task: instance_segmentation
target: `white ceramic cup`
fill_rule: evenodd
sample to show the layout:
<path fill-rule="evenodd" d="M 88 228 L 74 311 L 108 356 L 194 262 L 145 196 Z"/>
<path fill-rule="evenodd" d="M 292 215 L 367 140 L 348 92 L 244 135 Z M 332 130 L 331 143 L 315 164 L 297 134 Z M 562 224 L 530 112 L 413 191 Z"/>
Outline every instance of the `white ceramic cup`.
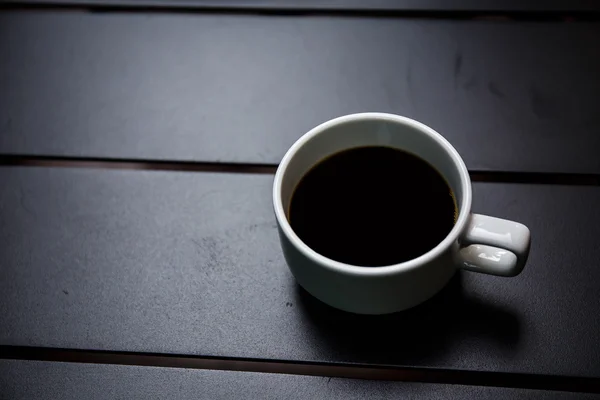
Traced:
<path fill-rule="evenodd" d="M 346 311 L 363 314 L 382 314 L 395 312 L 410 308 L 430 298 L 444 287 L 458 268 L 511 278 L 521 272 L 527 259 L 530 245 L 530 233 L 527 227 L 517 222 L 471 213 L 472 193 L 470 177 L 463 161 L 451 144 L 441 135 L 426 125 L 405 117 L 381 113 L 362 113 L 339 117 L 319 125 L 304 135 L 287 151 L 276 172 L 273 188 L 273 200 L 281 244 L 289 268 L 300 285 L 315 297 L 332 306 Z M 373 145 L 397 148 L 414 154 L 427 161 L 441 173 L 454 193 L 459 211 L 455 225 L 446 238 L 428 252 L 414 259 L 394 265 L 378 267 L 365 267 L 347 264 L 330 259 L 316 252 L 305 244 L 296 234 L 289 223 L 288 212 L 292 195 L 301 178 L 316 164 L 328 156 L 347 149 Z M 403 246 L 400 238 L 397 246 Z"/>

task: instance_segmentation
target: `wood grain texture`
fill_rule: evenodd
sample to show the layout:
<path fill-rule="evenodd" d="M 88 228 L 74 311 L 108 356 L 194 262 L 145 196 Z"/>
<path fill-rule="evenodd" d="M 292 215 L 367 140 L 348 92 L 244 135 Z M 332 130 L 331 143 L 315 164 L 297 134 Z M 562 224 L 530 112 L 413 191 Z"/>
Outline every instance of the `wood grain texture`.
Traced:
<path fill-rule="evenodd" d="M 0 345 L 31 346 L 285 360 L 356 363 L 593 377 L 600 378 L 600 343 L 595 335 L 600 329 L 597 311 L 600 307 L 600 253 L 595 239 L 600 236 L 600 188 L 544 185 L 474 184 L 474 211 L 521 221 L 530 227 L 533 237 L 530 259 L 524 273 L 511 279 L 468 273 L 459 274 L 445 290 L 428 303 L 403 313 L 384 317 L 362 317 L 339 312 L 319 303 L 299 288 L 286 267 L 279 245 L 271 203 L 272 176 L 7 167 L 0 169 L 0 335 Z"/>
<path fill-rule="evenodd" d="M 147 367 L 0 360 L 0 398 L 15 400 L 43 398 L 49 400 L 64 400 L 85 398 L 90 400 L 123 398 L 132 399 L 152 399 L 156 398 L 183 399 L 230 399 L 234 398 L 265 399 L 306 399 L 315 398 L 342 399 L 446 399 L 451 398 L 493 400 L 524 398 L 545 400 L 562 399 L 596 399 L 600 396 L 589 394 L 468 386 L 358 380 L 322 377 L 314 377 L 274 374 Z"/>
<path fill-rule="evenodd" d="M 503 22 L 351 17 L 128 13 L 35 12 L 0 12 L 0 153 L 109 158 L 278 163 L 287 148 L 306 131 L 325 120 L 348 113 L 367 111 L 393 112 L 418 119 L 439 131 L 457 147 L 471 170 L 582 173 L 599 173 L 600 117 L 596 106 L 600 101 L 599 23 Z"/>

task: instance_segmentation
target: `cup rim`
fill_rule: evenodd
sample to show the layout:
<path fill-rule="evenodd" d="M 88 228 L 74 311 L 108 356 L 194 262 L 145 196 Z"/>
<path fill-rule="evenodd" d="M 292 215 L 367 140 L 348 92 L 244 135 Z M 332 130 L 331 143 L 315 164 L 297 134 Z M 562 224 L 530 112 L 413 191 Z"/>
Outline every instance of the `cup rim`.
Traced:
<path fill-rule="evenodd" d="M 374 276 L 380 276 L 391 275 L 416 269 L 434 260 L 448 249 L 458 238 L 467 223 L 470 213 L 472 197 L 471 180 L 464 162 L 454 147 L 440 134 L 426 125 L 410 118 L 388 113 L 368 112 L 345 115 L 329 120 L 315 127 L 299 138 L 287 151 L 278 166 L 273 183 L 273 199 L 274 209 L 279 228 L 289 241 L 302 253 L 313 262 L 337 272 L 351 275 Z M 326 257 L 313 250 L 300 239 L 293 230 L 286 216 L 281 195 L 282 181 L 290 162 L 300 148 L 314 137 L 335 126 L 342 124 L 359 121 L 360 120 L 386 121 L 409 126 L 427 135 L 440 145 L 450 156 L 458 170 L 462 187 L 462 194 L 460 203 L 459 216 L 452 230 L 438 245 L 421 256 L 401 263 L 374 268 L 347 264 Z"/>

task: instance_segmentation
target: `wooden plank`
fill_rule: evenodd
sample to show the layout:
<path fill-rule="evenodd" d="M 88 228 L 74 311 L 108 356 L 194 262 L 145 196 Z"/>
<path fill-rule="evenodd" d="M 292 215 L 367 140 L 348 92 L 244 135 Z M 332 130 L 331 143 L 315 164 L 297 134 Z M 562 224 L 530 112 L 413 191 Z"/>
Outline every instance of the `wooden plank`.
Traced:
<path fill-rule="evenodd" d="M 6 360 L 0 360 L 0 398 L 12 400 L 42 398 L 50 400 L 87 399 L 112 399 L 116 398 L 139 399 L 158 398 L 181 399 L 226 399 L 237 398 L 292 399 L 325 398 L 332 399 L 395 399 L 400 398 L 423 399 L 446 399 L 451 398 L 493 400 L 522 398 L 539 399 L 596 399 L 600 396 L 590 394 L 469 386 L 358 380 L 336 378 L 243 372 L 128 366 Z"/>
<path fill-rule="evenodd" d="M 599 173 L 600 117 L 596 105 L 600 103 L 600 68 L 599 23 L 506 22 L 306 16 L 261 16 L 255 15 L 40 12 L 4 12 L 0 13 L 0 122 L 0 153 L 80 157 L 256 163 L 277 163 L 287 149 L 299 136 L 323 121 L 343 114 L 365 111 L 393 112 L 418 119 L 438 130 L 456 146 L 472 170 L 578 173 Z"/>
<path fill-rule="evenodd" d="M 4 167 L 0 173 L 0 345 L 29 346 L 283 360 L 427 367 L 481 371 L 600 377 L 600 344 L 596 334 L 600 329 L 597 311 L 600 307 L 600 250 L 595 242 L 600 235 L 600 188 L 590 187 L 475 183 L 474 188 L 474 211 L 517 220 L 529 225 L 533 236 L 530 260 L 522 275 L 509 279 L 469 273 L 460 274 L 444 291 L 428 303 L 404 313 L 385 317 L 356 316 L 333 310 L 300 290 L 286 267 L 279 245 L 271 203 L 272 176 L 84 169 Z"/>

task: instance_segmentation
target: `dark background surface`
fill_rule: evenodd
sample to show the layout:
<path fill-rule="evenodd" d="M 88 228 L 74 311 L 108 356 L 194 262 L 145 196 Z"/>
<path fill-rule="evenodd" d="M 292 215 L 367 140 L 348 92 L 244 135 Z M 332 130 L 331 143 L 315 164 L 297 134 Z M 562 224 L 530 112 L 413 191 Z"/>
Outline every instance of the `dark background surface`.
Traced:
<path fill-rule="evenodd" d="M 0 18 L 0 398 L 228 397 L 317 398 L 589 398 L 582 394 L 487 387 L 498 386 L 600 392 L 600 267 L 600 160 L 600 100 L 600 1 L 552 1 L 324 0 L 222 0 L 28 0 L 4 2 Z M 436 298 L 410 311 L 382 317 L 353 316 L 327 307 L 299 289 L 286 267 L 279 245 L 271 205 L 272 175 L 246 172 L 272 172 L 286 149 L 308 129 L 334 116 L 361 111 L 393 112 L 418 119 L 442 133 L 457 147 L 477 181 L 501 181 L 505 183 L 474 183 L 474 211 L 524 222 L 533 234 L 531 256 L 523 275 L 510 279 L 460 272 Z M 341 376 L 433 382 L 428 384 L 328 378 L 335 369 L 347 371 Z M 236 370 L 322 375 L 311 376 L 240 372 Z M 176 172 L 129 170 L 133 168 L 180 170 Z M 220 363 L 227 371 L 206 370 Z"/>
<path fill-rule="evenodd" d="M 392 112 L 415 118 L 438 130 L 455 145 L 469 168 L 476 170 L 599 173 L 600 87 L 600 23 L 504 22 L 352 17 L 222 15 L 218 14 L 92 14 L 80 12 L 7 12 L 0 14 L 0 105 L 0 153 L 223 162 L 278 163 L 287 148 L 308 129 L 333 117 L 355 112 L 372 111 Z"/>
<path fill-rule="evenodd" d="M 423 399 L 458 399 L 471 398 L 496 400 L 522 398 L 546 400 L 563 399 L 598 399 L 597 395 L 546 391 L 469 386 L 357 380 L 348 379 L 245 372 L 218 371 L 111 365 L 101 365 L 0 360 L 0 388 L 4 389 L 0 394 L 0 399 L 20 400 L 25 399 L 45 399 L 52 400 L 121 398 L 134 399 L 225 399 L 238 398 L 243 393 L 246 399 L 312 399 L 316 398 L 339 399 L 396 399 L 400 398 Z"/>
<path fill-rule="evenodd" d="M 0 280 L 0 345 L 12 345 L 289 360 L 377 364 L 593 377 L 600 378 L 600 344 L 594 332 L 599 332 L 600 251 L 596 245 L 600 232 L 600 188 L 544 185 L 474 184 L 474 211 L 520 221 L 530 227 L 533 237 L 530 259 L 522 275 L 510 279 L 463 272 L 443 292 L 428 303 L 407 312 L 381 317 L 356 316 L 330 309 L 299 289 L 286 267 L 280 248 L 270 201 L 272 175 L 211 174 L 35 168 L 5 168 L 0 171 L 0 225 L 0 253 L 3 257 Z"/>
<path fill-rule="evenodd" d="M 318 11 L 323 10 L 371 12 L 376 11 L 421 11 L 437 13 L 441 12 L 488 11 L 519 12 L 595 12 L 600 11 L 600 4 L 594 0 L 546 0 L 542 1 L 528 0 L 456 0 L 449 1 L 441 0 L 351 0 L 7 0 L 8 4 L 51 5 L 61 4 L 76 5 L 144 7 L 163 7 L 193 9 L 215 9 L 224 10 L 231 9 L 270 10 L 282 12 L 287 10 L 308 11 Z"/>

